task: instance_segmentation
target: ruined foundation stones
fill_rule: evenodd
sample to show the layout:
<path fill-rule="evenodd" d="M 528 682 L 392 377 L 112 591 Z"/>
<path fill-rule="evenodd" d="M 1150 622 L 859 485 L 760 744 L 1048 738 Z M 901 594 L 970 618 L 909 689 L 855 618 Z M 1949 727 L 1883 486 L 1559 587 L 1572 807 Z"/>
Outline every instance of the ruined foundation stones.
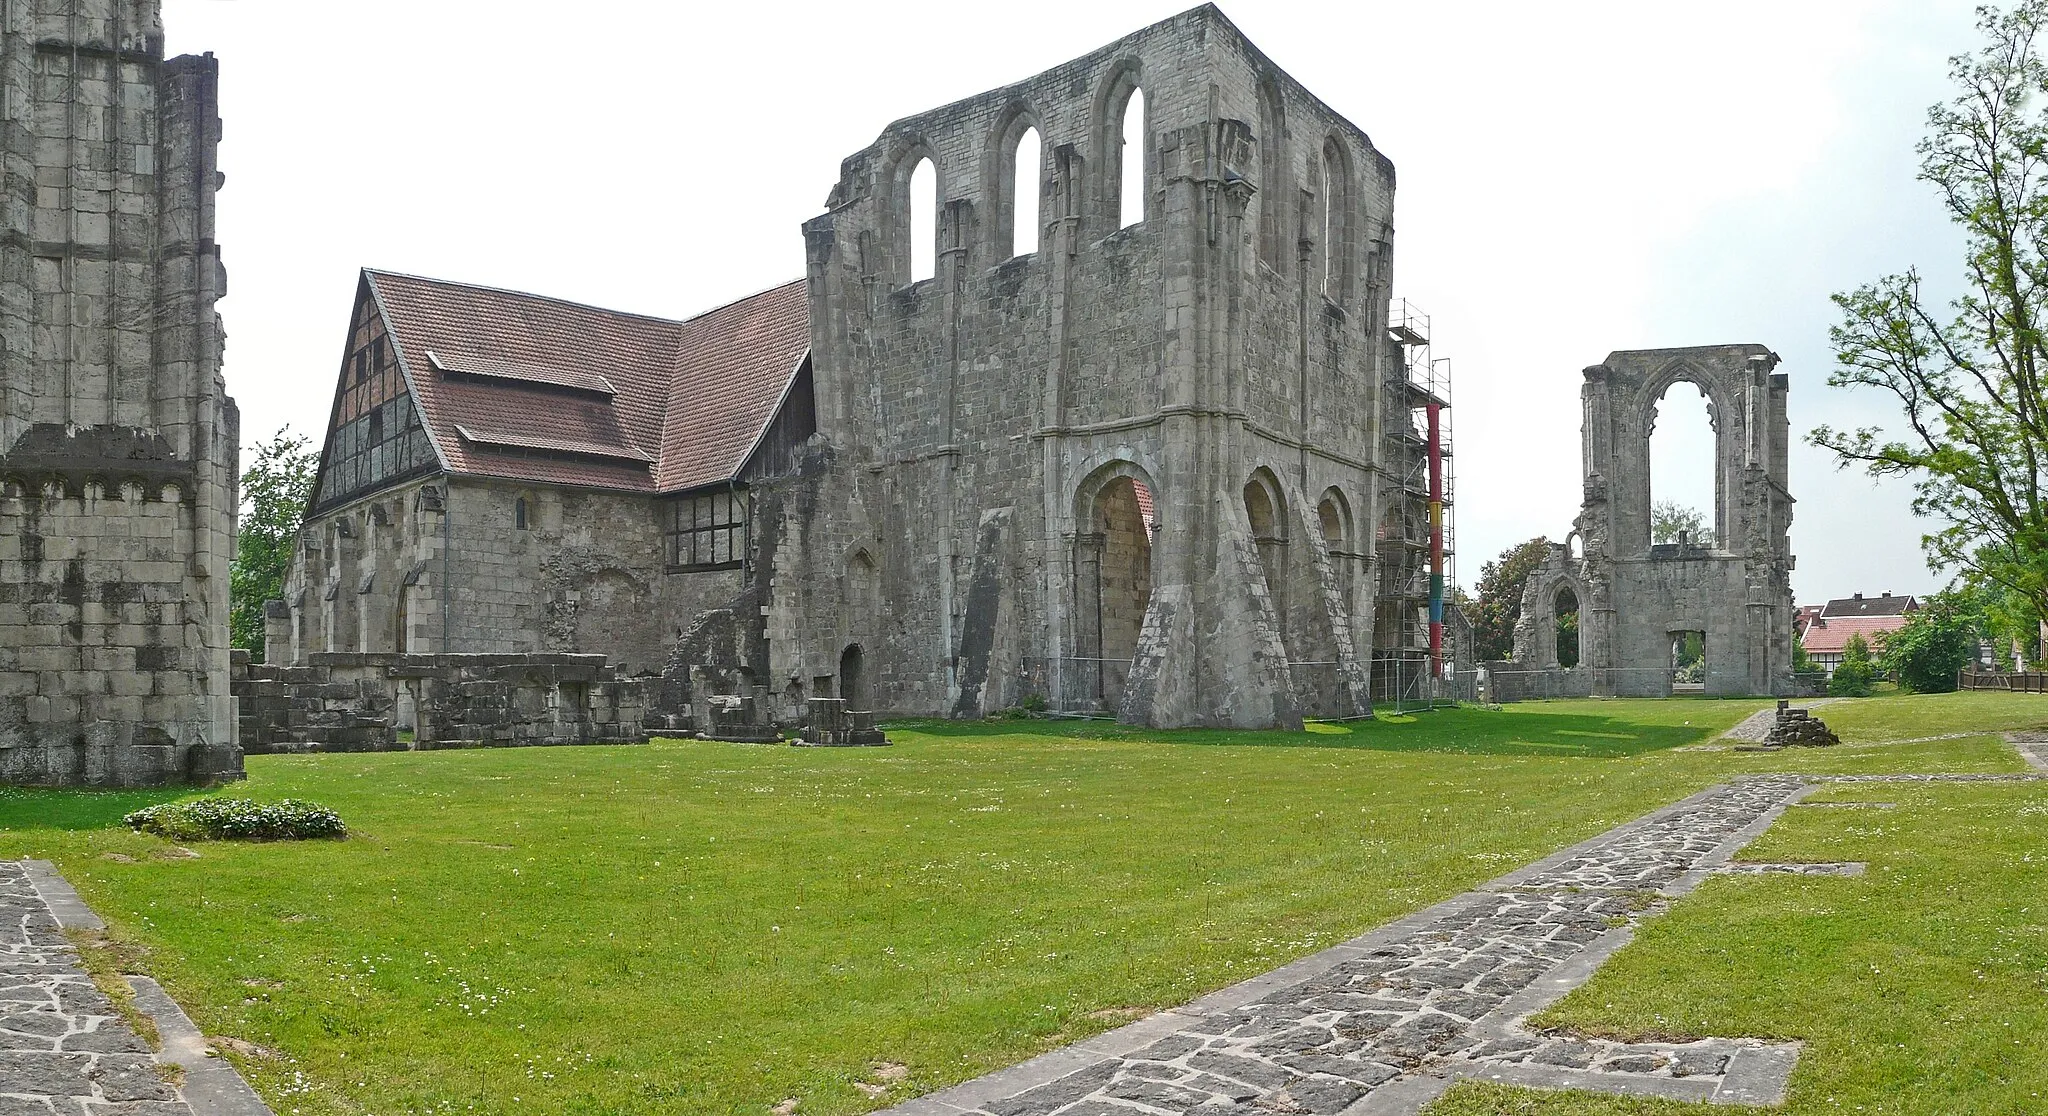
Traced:
<path fill-rule="evenodd" d="M 1761 746 L 1765 749 L 1775 749 L 1787 746 L 1832 746 L 1840 743 L 1840 738 L 1819 719 L 1810 715 L 1807 709 L 1789 707 L 1789 702 L 1780 701 L 1775 712 L 1775 718 Z"/>
<path fill-rule="evenodd" d="M 0 88 L 4 88 L 4 236 L 0 236 L 0 781 L 40 785 L 140 786 L 240 777 L 228 682 L 228 563 L 234 538 L 238 418 L 220 377 L 223 334 L 213 306 L 226 287 L 215 236 L 217 66 L 212 56 L 164 59 L 158 0 L 42 0 L 0 8 Z"/>
<path fill-rule="evenodd" d="M 234 692 L 239 700 L 243 745 L 249 753 L 359 751 L 645 742 L 653 680 L 619 678 L 601 656 L 564 654 L 424 655 L 325 653 L 310 656 L 306 665 L 281 667 L 237 662 Z"/>

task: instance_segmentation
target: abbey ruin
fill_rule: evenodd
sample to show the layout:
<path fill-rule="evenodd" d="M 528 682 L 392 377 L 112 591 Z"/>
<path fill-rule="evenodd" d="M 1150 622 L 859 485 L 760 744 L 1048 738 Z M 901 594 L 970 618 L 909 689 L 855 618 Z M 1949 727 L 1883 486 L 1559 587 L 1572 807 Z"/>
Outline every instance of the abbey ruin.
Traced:
<path fill-rule="evenodd" d="M 1147 725 L 1299 726 L 1304 717 L 1370 716 L 1373 656 L 1405 656 L 1410 683 L 1428 672 L 1427 412 L 1447 402 L 1410 373 L 1390 313 L 1394 168 L 1366 137 L 1259 53 L 1214 7 L 1203 6 L 1030 79 L 897 122 L 843 163 L 822 214 L 803 224 L 804 277 L 691 319 L 659 321 L 507 290 L 368 271 L 356 300 L 318 486 L 287 598 L 271 610 L 271 663 L 345 665 L 344 657 L 602 653 L 622 676 L 659 671 L 654 715 L 704 726 L 712 696 L 758 723 L 797 723 L 817 698 L 894 714 L 979 716 L 1019 704 L 1104 713 Z M 574 707 L 582 693 L 554 690 L 548 701 Z M 401 686 L 390 705 L 421 701 Z"/>
<path fill-rule="evenodd" d="M 214 235 L 217 67 L 212 56 L 164 59 L 157 0 L 46 0 L 0 9 L 0 93 L 4 93 L 4 236 L 0 236 L 0 782 L 46 785 L 138 785 L 237 778 L 242 769 L 229 696 L 228 570 L 237 504 L 238 418 L 220 375 L 223 334 L 213 306 L 226 286 Z"/>
<path fill-rule="evenodd" d="M 1790 525 L 1793 500 L 1787 487 L 1787 375 L 1774 371 L 1779 357 L 1760 344 L 1615 352 L 1584 372 L 1582 449 L 1584 460 L 1584 503 L 1571 535 L 1526 582 L 1513 662 L 1489 665 L 1497 700 L 1526 696 L 1664 696 L 1685 685 L 1716 695 L 1793 695 Z M 1714 438 L 1715 508 L 1709 538 L 1652 542 L 1649 446 L 1660 403 L 1674 383 L 1694 383 L 1707 398 Z M 1576 663 L 1560 662 L 1557 618 L 1576 612 L 1579 644 Z M 1675 683 L 1677 659 L 1689 645 L 1699 653 L 1698 683 Z"/>

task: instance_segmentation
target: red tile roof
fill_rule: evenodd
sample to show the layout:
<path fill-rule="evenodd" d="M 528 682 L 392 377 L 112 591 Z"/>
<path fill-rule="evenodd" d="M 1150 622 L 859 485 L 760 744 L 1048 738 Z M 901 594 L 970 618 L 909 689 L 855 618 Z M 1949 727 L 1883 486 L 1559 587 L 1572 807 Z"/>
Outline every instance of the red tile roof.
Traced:
<path fill-rule="evenodd" d="M 537 295 L 386 272 L 365 271 L 417 395 L 421 416 L 449 468 L 456 473 L 643 492 L 675 491 L 730 480 L 737 475 L 786 394 L 808 350 L 808 309 L 802 279 L 682 321 L 619 312 Z"/>
<path fill-rule="evenodd" d="M 1809 655 L 1842 654 L 1851 635 L 1861 634 L 1873 654 L 1880 649 L 1878 637 L 1883 633 L 1897 630 L 1905 625 L 1907 617 L 1900 615 L 1886 616 L 1827 618 L 1809 625 L 1800 641 Z"/>

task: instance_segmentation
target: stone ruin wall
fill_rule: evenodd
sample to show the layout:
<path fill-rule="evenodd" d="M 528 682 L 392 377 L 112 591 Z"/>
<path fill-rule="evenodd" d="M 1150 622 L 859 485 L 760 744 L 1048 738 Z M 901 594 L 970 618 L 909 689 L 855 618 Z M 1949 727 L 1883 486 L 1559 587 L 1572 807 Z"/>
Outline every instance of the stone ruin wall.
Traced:
<path fill-rule="evenodd" d="M 41 0 L 0 6 L 0 62 L 5 236 L 0 236 L 0 781 L 44 785 L 150 785 L 238 778 L 242 770 L 229 693 L 228 576 L 237 503 L 238 418 L 220 375 L 223 334 L 213 306 L 226 287 L 214 234 L 218 71 L 212 56 L 165 59 L 156 0 Z"/>
<path fill-rule="evenodd" d="M 1526 584 L 1512 662 L 1488 665 L 1496 701 L 1526 696 L 1665 696 L 1672 692 L 1671 641 L 1683 632 L 1702 632 L 1705 650 L 1704 694 L 1796 696 L 1800 689 L 1791 672 L 1792 597 L 1789 580 L 1793 562 L 1789 536 L 1793 501 L 1788 488 L 1788 375 L 1775 371 L 1779 358 L 1764 346 L 1751 344 L 1617 352 L 1584 372 L 1584 502 L 1573 533 L 1583 550 L 1575 557 L 1569 543 L 1557 546 Z M 1716 505 L 1713 542 L 1651 544 L 1649 443 L 1660 399 L 1680 380 L 1694 384 L 1707 396 L 1715 437 Z M 1569 587 L 1580 606 L 1580 666 L 1560 669 L 1551 622 L 1560 592 Z"/>
<path fill-rule="evenodd" d="M 237 651 L 232 689 L 238 700 L 243 745 L 249 753 L 420 750 L 449 748 L 645 742 L 649 709 L 657 683 L 652 679 L 619 677 L 601 655 L 547 654 L 471 654 L 425 655 L 317 653 L 298 666 L 252 665 Z"/>
<path fill-rule="evenodd" d="M 806 224 L 822 465 L 775 523 L 756 520 L 787 559 L 772 567 L 766 620 L 772 686 L 833 686 L 846 647 L 860 644 L 874 707 L 894 713 L 978 716 L 1034 697 L 1085 702 L 1081 616 L 1093 603 L 1081 577 L 1103 545 L 1100 494 L 1130 479 L 1152 491 L 1160 525 L 1151 545 L 1150 600 L 1125 682 L 1107 710 L 1149 725 L 1297 725 L 1304 712 L 1363 712 L 1371 625 L 1368 524 L 1376 521 L 1375 436 L 1391 262 L 1392 167 L 1363 136 L 1260 55 L 1211 7 L 1148 28 L 1045 74 L 892 124 L 874 145 L 846 160 L 824 215 Z M 936 277 L 911 283 L 909 210 L 908 178 L 921 157 L 935 163 L 939 188 Z M 1042 137 L 1041 228 L 1010 253 L 1014 141 L 1028 125 Z M 1117 185 L 1123 153 L 1148 161 L 1144 222 L 1119 229 Z M 1273 519 L 1256 538 L 1244 494 L 1257 474 L 1278 500 Z M 1146 95 L 1146 135 L 1117 143 L 1123 100 L 1134 85 Z M 1326 498 L 1339 505 L 1340 538 L 1326 538 L 1317 511 Z M 1328 671 L 1312 686 L 1297 677 L 1297 666 Z M 1321 204 L 1327 193 L 1337 216 L 1326 234 Z"/>
<path fill-rule="evenodd" d="M 660 672 L 693 616 L 725 605 L 744 590 L 742 570 L 666 571 L 665 501 L 642 496 L 436 475 L 373 494 L 307 521 L 287 584 L 284 607 L 272 609 L 264 658 L 270 663 L 298 663 L 321 653 L 603 653 L 622 676 Z M 527 527 L 518 527 L 514 510 L 519 499 L 527 501 Z"/>

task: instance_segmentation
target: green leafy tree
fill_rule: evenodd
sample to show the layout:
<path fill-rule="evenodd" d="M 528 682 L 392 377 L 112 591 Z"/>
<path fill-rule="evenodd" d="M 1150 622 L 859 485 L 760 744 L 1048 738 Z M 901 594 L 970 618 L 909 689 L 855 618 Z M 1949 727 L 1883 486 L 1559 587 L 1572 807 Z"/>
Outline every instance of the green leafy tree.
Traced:
<path fill-rule="evenodd" d="M 1577 666 L 1579 661 L 1579 613 L 1574 610 L 1560 613 L 1556 617 L 1556 643 L 1558 662 L 1561 667 L 1568 668 Z"/>
<path fill-rule="evenodd" d="M 256 446 L 252 461 L 241 477 L 242 503 L 235 559 L 231 568 L 231 637 L 233 646 L 249 651 L 254 662 L 264 660 L 264 602 L 281 597 L 318 464 L 318 453 L 304 436 L 292 434 L 287 426 Z"/>
<path fill-rule="evenodd" d="M 1653 505 L 1651 526 L 1652 542 L 1656 544 L 1677 543 L 1682 534 L 1693 543 L 1701 545 L 1712 545 L 1713 535 L 1702 512 L 1674 501 L 1660 501 Z"/>
<path fill-rule="evenodd" d="M 1803 642 L 1795 631 L 1792 643 L 1792 660 L 1794 673 L 1806 673 L 1818 669 L 1804 647 Z"/>
<path fill-rule="evenodd" d="M 1903 627 L 1882 636 L 1879 664 L 1905 691 L 1919 693 L 1946 693 L 1956 689 L 1958 672 L 1974 663 L 1978 656 L 1982 621 L 1971 598 L 1965 593 L 1941 593 L 1925 601 L 1920 609 L 1909 614 Z"/>
<path fill-rule="evenodd" d="M 1833 452 L 1840 467 L 1861 466 L 1875 476 L 1910 479 L 1915 513 L 1944 524 L 1921 538 L 1931 568 L 1962 570 L 1974 582 L 2002 587 L 2023 599 L 2034 617 L 2048 615 L 2048 407 L 2042 376 L 2048 373 L 2048 338 L 2042 327 L 2048 308 L 2048 71 L 2035 42 L 2048 16 L 2048 0 L 2022 0 L 2007 11 L 1980 8 L 1978 26 L 1987 43 L 1975 53 L 1950 59 L 1956 99 L 1928 110 L 1928 133 L 1918 146 L 1920 180 L 1932 186 L 1965 240 L 1965 293 L 1945 308 L 1929 302 L 1916 269 L 1833 296 L 1842 320 L 1829 331 L 1838 361 L 1830 385 L 1881 392 L 1897 404 L 1903 421 L 1893 430 L 1817 428 L 1808 437 L 1814 445 Z"/>
<path fill-rule="evenodd" d="M 1852 634 L 1845 645 L 1842 660 L 1836 667 L 1829 683 L 1829 693 L 1834 696 L 1855 697 L 1869 696 L 1872 691 L 1876 670 L 1868 644 L 1860 634 Z"/>
<path fill-rule="evenodd" d="M 1546 538 L 1540 536 L 1506 550 L 1497 559 L 1483 563 L 1477 587 L 1478 600 L 1474 618 L 1474 642 L 1478 659 L 1483 662 L 1507 659 L 1513 652 L 1513 631 L 1520 618 L 1522 595 L 1530 574 L 1548 557 L 1550 544 Z"/>

